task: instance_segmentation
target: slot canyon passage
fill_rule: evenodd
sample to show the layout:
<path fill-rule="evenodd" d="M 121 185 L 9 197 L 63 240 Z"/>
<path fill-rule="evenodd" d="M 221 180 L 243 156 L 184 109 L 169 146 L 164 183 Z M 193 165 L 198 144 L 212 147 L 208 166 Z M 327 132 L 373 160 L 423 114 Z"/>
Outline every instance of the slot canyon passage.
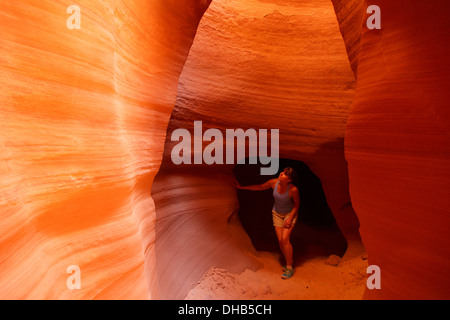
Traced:
<path fill-rule="evenodd" d="M 69 1 L 24 1 L 0 2 L 0 113 L 2 121 L 0 171 L 0 206 L 2 221 L 0 241 L 0 298 L 5 299 L 265 299 L 450 299 L 450 238 L 449 233 L 450 177 L 450 122 L 449 5 L 447 1 L 393 1 L 319 0 L 315 1 L 273 0 L 154 0 L 76 1 L 81 10 L 81 29 L 69 30 L 66 24 Z M 247 165 L 175 165 L 171 160 L 172 132 L 180 127 L 192 132 L 194 122 L 201 120 L 204 129 L 280 129 L 279 158 L 304 164 L 319 181 L 334 228 L 322 237 L 318 235 L 326 227 L 299 222 L 300 242 L 296 242 L 299 252 L 294 278 L 282 281 L 278 251 L 267 249 L 271 241 L 259 243 L 249 225 L 245 201 L 261 195 L 234 189 L 235 176 L 244 184 L 260 183 L 266 177 L 241 175 L 256 169 Z M 381 289 L 368 290 L 364 270 L 369 265 L 379 265 L 381 272 Z M 368 5 L 381 7 L 381 29 L 366 28 Z M 81 273 L 81 289 L 68 289 L 68 266 L 78 266 Z M 336 267 L 325 263 L 331 253 L 341 258 Z M 337 238 L 334 248 L 319 239 Z"/>

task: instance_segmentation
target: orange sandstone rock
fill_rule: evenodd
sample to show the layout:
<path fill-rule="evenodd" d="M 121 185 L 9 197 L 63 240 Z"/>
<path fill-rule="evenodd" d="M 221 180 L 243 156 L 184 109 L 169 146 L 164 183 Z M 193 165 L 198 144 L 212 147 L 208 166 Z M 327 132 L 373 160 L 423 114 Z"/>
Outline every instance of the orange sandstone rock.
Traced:
<path fill-rule="evenodd" d="M 450 267 L 449 209 L 450 205 L 450 139 L 448 130 L 450 122 L 448 103 L 450 78 L 448 37 L 450 29 L 448 15 L 449 2 L 439 1 L 425 3 L 418 1 L 374 1 L 380 6 L 382 15 L 381 30 L 370 30 L 363 28 L 358 67 L 358 79 L 355 99 L 352 105 L 346 131 L 345 152 L 349 165 L 350 194 L 361 225 L 360 232 L 368 254 L 369 265 L 379 265 L 381 272 L 381 290 L 366 290 L 365 298 L 382 299 L 448 299 L 450 295 L 450 284 L 448 274 Z"/>
<path fill-rule="evenodd" d="M 163 206 L 156 209 L 149 191 L 162 162 L 164 170 L 184 170 L 170 163 L 171 132 L 178 128 L 190 129 L 194 120 L 201 120 L 206 128 L 280 129 L 280 157 L 304 161 L 321 180 L 329 206 L 349 243 L 359 243 L 358 224 L 370 263 L 381 266 L 381 290 L 366 291 L 365 298 L 449 298 L 449 236 L 449 124 L 448 1 L 374 1 L 381 9 L 381 30 L 368 30 L 365 26 L 367 2 L 352 0 L 314 1 L 240 0 L 213 1 L 206 12 L 211 0 L 183 0 L 77 1 L 81 14 L 81 29 L 67 29 L 67 4 L 46 0 L 39 1 L 1 2 L 0 7 L 0 115 L 2 122 L 0 164 L 0 209 L 2 220 L 0 243 L 0 299 L 134 299 L 182 297 L 203 272 L 214 266 L 232 268 L 231 273 L 258 266 L 248 254 L 252 249 L 238 222 L 228 223 L 236 204 L 229 167 L 217 168 L 226 178 L 209 183 L 191 178 L 177 180 L 172 176 L 161 176 L 168 189 L 158 184 L 153 193 Z M 198 252 L 175 252 L 191 258 L 185 269 L 170 270 L 170 250 L 175 242 L 197 243 L 200 237 L 208 241 Z M 72 290 L 67 287 L 67 266 L 80 266 L 82 290 Z M 357 245 L 348 249 L 347 256 L 354 256 L 362 247 Z M 201 198 L 204 191 L 216 191 L 210 199 Z M 196 210 L 212 216 L 197 220 Z"/>
<path fill-rule="evenodd" d="M 112 298 L 141 299 L 158 297 L 158 288 L 154 281 L 154 206 L 150 194 L 151 183 L 158 170 L 162 154 L 165 131 L 175 100 L 178 78 L 193 40 L 198 23 L 210 1 L 76 1 L 81 11 L 81 29 L 69 30 L 66 25 L 67 5 L 61 1 L 25 1 L 0 3 L 0 92 L 2 131 L 0 135 L 1 152 L 0 157 L 0 210 L 2 217 L 2 230 L 0 238 L 0 297 L 11 299 L 79 299 Z M 79 265 L 81 272 L 81 290 L 68 290 L 66 268 L 71 265 Z"/>

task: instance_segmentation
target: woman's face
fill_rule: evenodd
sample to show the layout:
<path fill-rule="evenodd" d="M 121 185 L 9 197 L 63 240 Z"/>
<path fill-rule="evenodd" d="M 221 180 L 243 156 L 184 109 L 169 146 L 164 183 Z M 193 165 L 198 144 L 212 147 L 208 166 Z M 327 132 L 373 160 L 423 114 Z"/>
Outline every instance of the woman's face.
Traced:
<path fill-rule="evenodd" d="M 284 170 L 283 172 L 281 172 L 279 176 L 279 180 L 286 181 L 286 182 L 290 182 L 291 180 L 286 174 Z"/>

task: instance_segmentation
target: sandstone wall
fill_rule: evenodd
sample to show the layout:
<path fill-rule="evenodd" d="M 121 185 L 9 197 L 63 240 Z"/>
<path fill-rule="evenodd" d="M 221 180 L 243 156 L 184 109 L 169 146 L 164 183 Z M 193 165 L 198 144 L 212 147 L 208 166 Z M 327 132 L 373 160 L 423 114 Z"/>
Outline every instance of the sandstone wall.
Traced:
<path fill-rule="evenodd" d="M 345 152 L 349 167 L 350 191 L 352 202 L 361 224 L 360 232 L 368 253 L 369 264 L 378 265 L 381 269 L 381 290 L 366 290 L 365 298 L 400 299 L 445 299 L 449 298 L 450 244 L 449 231 L 450 183 L 449 89 L 450 80 L 448 35 L 450 30 L 448 2 L 442 1 L 425 2 L 417 1 L 374 1 L 382 10 L 381 30 L 371 30 L 363 28 L 359 58 L 356 95 L 350 111 L 345 138 Z"/>
<path fill-rule="evenodd" d="M 2 219 L 0 242 L 0 298 L 45 299 L 146 298 L 157 297 L 158 287 L 150 284 L 154 276 L 154 206 L 150 194 L 151 183 L 158 170 L 162 155 L 166 128 L 175 100 L 179 76 L 195 34 L 196 27 L 209 1 L 76 1 L 81 10 L 81 29 L 69 30 L 66 25 L 68 1 L 1 1 L 0 6 L 0 90 L 2 131 L 0 136 L 1 152 L 0 208 Z M 81 270 L 82 290 L 68 290 L 66 267 L 77 264 Z"/>

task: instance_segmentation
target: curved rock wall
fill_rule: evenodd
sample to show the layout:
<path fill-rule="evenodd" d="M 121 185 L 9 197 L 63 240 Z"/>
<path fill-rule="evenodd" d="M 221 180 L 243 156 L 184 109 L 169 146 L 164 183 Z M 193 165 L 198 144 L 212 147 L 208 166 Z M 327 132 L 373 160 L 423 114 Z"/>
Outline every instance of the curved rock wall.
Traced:
<path fill-rule="evenodd" d="M 187 128 L 192 134 L 194 120 L 203 121 L 203 130 L 216 127 L 224 133 L 226 129 L 280 129 L 280 157 L 304 161 L 321 180 L 330 206 L 349 237 L 357 237 L 358 229 L 357 219 L 351 208 L 348 190 L 347 167 L 343 153 L 345 125 L 350 105 L 353 99 L 355 80 L 342 37 L 333 4 L 328 0 L 309 2 L 284 1 L 230 0 L 212 2 L 201 21 L 194 42 L 180 78 L 177 101 L 168 128 L 163 166 L 171 166 L 170 153 L 176 142 L 170 141 L 171 133 L 178 128 Z"/>
<path fill-rule="evenodd" d="M 450 270 L 450 239 L 448 231 L 450 226 L 449 208 L 450 204 L 450 137 L 449 133 L 450 115 L 448 104 L 449 98 L 450 70 L 448 59 L 450 52 L 448 42 L 450 23 L 448 16 L 450 7 L 447 1 L 375 1 L 382 11 L 381 30 L 370 30 L 363 28 L 358 68 L 358 79 L 355 99 L 351 109 L 346 131 L 345 152 L 349 167 L 350 191 L 352 202 L 361 224 L 360 232 L 368 253 L 369 264 L 378 265 L 381 270 L 381 290 L 366 290 L 365 298 L 400 299 L 448 299 L 450 295 L 450 284 L 448 274 Z"/>
<path fill-rule="evenodd" d="M 192 42 L 199 21 L 210 1 L 145 1 L 77 1 L 81 15 L 81 29 L 69 30 L 66 24 L 68 3 L 64 1 L 2 1 L 0 5 L 0 92 L 2 131 L 0 136 L 1 154 L 0 210 L 2 218 L 0 242 L 0 297 L 11 299 L 87 299 L 122 298 L 133 299 L 158 297 L 158 289 L 154 282 L 154 209 L 150 193 L 151 183 L 158 170 L 162 156 L 165 131 L 175 101 L 178 78 Z M 69 290 L 66 284 L 69 275 L 66 271 L 70 265 L 80 266 L 82 290 Z"/>
<path fill-rule="evenodd" d="M 346 48 L 349 60 L 356 78 L 357 74 L 359 53 L 361 31 L 367 17 L 366 14 L 367 5 L 366 1 L 354 0 L 332 0 L 339 26 Z"/>
<path fill-rule="evenodd" d="M 156 203 L 157 263 L 166 271 L 159 273 L 160 282 L 165 284 L 165 297 L 178 297 L 183 294 L 174 290 L 178 286 L 181 291 L 200 279 L 198 271 L 210 266 L 224 264 L 212 250 L 198 246 L 197 240 L 203 238 L 220 240 L 224 235 L 211 230 L 225 230 L 220 223 L 234 212 L 224 209 L 214 196 L 205 202 L 205 183 L 191 178 L 190 187 L 186 187 L 189 180 L 183 173 L 190 173 L 193 168 L 207 168 L 207 165 L 173 165 L 170 152 L 179 141 L 171 142 L 171 135 L 175 129 L 186 128 L 194 138 L 193 122 L 201 119 L 204 131 L 210 128 L 218 128 L 224 135 L 226 129 L 280 129 L 280 157 L 304 161 L 320 179 L 330 207 L 348 242 L 347 258 L 357 255 L 363 250 L 358 233 L 359 223 L 351 205 L 348 189 L 348 177 L 343 141 L 347 116 L 354 93 L 355 79 L 338 24 L 333 4 L 328 0 L 309 2 L 286 1 L 228 0 L 213 1 L 200 22 L 194 42 L 180 77 L 177 100 L 168 128 L 162 165 L 164 169 L 158 176 L 157 187 L 152 193 Z M 177 198 L 177 205 L 167 206 L 160 191 L 166 182 L 175 180 L 180 181 L 178 185 L 191 195 Z M 255 265 L 230 246 L 220 254 L 234 263 L 234 271 Z M 208 168 L 210 172 L 216 170 L 223 174 L 222 183 L 233 183 L 232 166 L 221 165 Z M 221 195 L 237 206 L 236 193 L 225 192 Z M 198 255 L 186 256 L 177 254 L 180 250 L 189 251 L 198 247 Z M 186 235 L 185 225 L 197 231 L 197 237 Z M 197 211 L 214 213 L 222 218 L 210 219 Z M 198 264 L 196 273 L 190 267 L 180 269 L 179 265 L 190 265 Z M 358 10 L 352 7 L 340 15 L 353 14 Z M 211 223 L 207 228 L 200 228 L 207 220 Z M 176 262 L 167 265 L 164 261 Z M 167 186 L 172 192 L 180 193 Z M 165 233 L 157 230 L 171 230 Z M 197 210 L 192 209 L 197 202 Z"/>
<path fill-rule="evenodd" d="M 258 269 L 263 265 L 256 257 L 256 253 L 238 218 L 238 204 L 236 200 L 236 191 L 232 184 L 233 178 L 229 173 L 203 168 L 195 170 L 174 172 L 162 169 L 155 178 L 152 188 L 152 195 L 156 208 L 155 232 L 156 236 L 156 267 L 160 298 L 165 299 L 183 299 L 189 291 L 202 277 L 211 266 L 227 269 L 231 272 L 241 272 L 246 269 Z"/>
<path fill-rule="evenodd" d="M 0 210 L 2 217 L 0 244 L 0 298 L 14 299 L 135 299 L 177 297 L 187 288 L 186 279 L 171 287 L 160 285 L 167 277 L 162 266 L 169 264 L 170 233 L 183 232 L 179 241 L 189 239 L 190 229 L 212 237 L 203 250 L 208 259 L 190 262 L 188 270 L 205 270 L 213 260 L 226 267 L 233 261 L 209 254 L 220 241 L 229 245 L 223 251 L 245 257 L 245 250 L 252 250 L 236 222 L 224 225 L 236 206 L 228 168 L 220 183 L 188 180 L 174 181 L 162 176 L 164 182 L 180 194 L 186 208 L 202 208 L 216 214 L 210 218 L 212 233 L 203 233 L 205 220 L 195 220 L 195 215 L 181 215 L 189 229 L 165 224 L 173 218 L 178 224 L 175 205 L 167 200 L 164 187 L 155 188 L 154 195 L 164 206 L 155 213 L 150 190 L 166 148 L 164 164 L 170 167 L 170 133 L 177 128 L 191 129 L 194 120 L 202 120 L 205 128 L 280 128 L 280 157 L 304 161 L 321 180 L 329 206 L 347 239 L 357 238 L 358 221 L 352 209 L 353 204 L 361 224 L 361 233 L 370 262 L 381 267 L 382 290 L 366 291 L 366 298 L 449 298 L 449 241 L 448 232 L 449 182 L 449 63 L 447 1 L 375 1 L 382 9 L 382 29 L 369 31 L 364 25 L 366 1 L 311 1 L 226 0 L 213 2 L 196 31 L 210 0 L 156 0 L 76 1 L 81 10 L 81 29 L 67 29 L 67 1 L 25 1 L 0 3 L 0 91 L 2 130 L 0 137 Z M 67 266 L 80 266 L 82 291 L 67 288 Z M 201 194 L 206 191 L 217 192 L 215 204 L 204 204 Z M 238 269 L 254 265 L 251 259 L 242 259 L 234 266 Z M 160 217 L 160 230 L 169 230 L 159 239 L 155 225 Z M 155 260 L 162 251 L 160 266 Z M 183 188 L 190 197 L 183 199 Z"/>

